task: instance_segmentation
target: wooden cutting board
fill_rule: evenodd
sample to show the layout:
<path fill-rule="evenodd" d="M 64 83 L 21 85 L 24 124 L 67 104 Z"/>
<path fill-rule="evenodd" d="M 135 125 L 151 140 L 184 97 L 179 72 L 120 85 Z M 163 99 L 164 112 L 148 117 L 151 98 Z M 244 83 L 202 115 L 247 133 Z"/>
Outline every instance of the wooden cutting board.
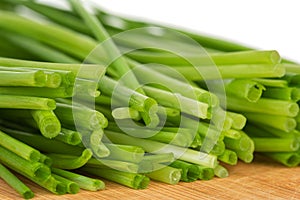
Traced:
<path fill-rule="evenodd" d="M 239 162 L 237 166 L 225 166 L 229 169 L 230 177 L 222 179 L 218 178 L 208 181 L 198 181 L 190 183 L 180 183 L 177 185 L 168 185 L 152 181 L 148 189 L 142 190 L 133 190 L 117 184 L 106 181 L 106 190 L 95 192 L 89 192 L 82 190 L 78 194 L 72 195 L 64 195 L 60 196 L 51 194 L 38 186 L 32 183 L 25 181 L 35 194 L 35 199 L 52 200 L 58 200 L 62 199 L 67 200 L 88 199 L 86 200 L 97 199 L 105 200 L 120 199 L 149 199 L 153 200 L 170 199 L 223 199 L 227 200 L 238 199 L 285 199 L 300 199 L 300 167 L 292 168 L 285 167 L 261 156 L 257 155 L 252 165 Z M 0 179 L 0 199 L 22 199 L 14 191 Z"/>

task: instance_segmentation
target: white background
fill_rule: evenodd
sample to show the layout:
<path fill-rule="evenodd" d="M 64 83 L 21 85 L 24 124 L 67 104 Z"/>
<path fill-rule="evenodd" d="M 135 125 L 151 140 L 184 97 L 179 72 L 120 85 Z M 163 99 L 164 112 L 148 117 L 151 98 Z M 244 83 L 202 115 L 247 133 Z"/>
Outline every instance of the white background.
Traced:
<path fill-rule="evenodd" d="M 287 58 L 300 62 L 300 8 L 299 1 L 295 0 L 202 0 L 111 0 L 90 0 L 92 3 L 97 4 L 108 11 L 125 16 L 136 17 L 151 21 L 182 27 L 204 33 L 228 39 L 248 45 L 255 48 L 267 50 L 272 49 L 278 50 L 281 55 Z"/>

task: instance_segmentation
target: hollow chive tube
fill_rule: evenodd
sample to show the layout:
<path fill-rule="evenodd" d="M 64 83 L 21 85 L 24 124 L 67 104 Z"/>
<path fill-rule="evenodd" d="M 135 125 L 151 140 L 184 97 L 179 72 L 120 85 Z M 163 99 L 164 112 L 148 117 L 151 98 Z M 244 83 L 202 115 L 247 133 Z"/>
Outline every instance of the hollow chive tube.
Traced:
<path fill-rule="evenodd" d="M 72 71 L 78 78 L 91 79 L 93 80 L 98 78 L 104 75 L 105 73 L 105 67 L 101 65 L 89 64 L 73 64 L 59 63 L 43 62 L 24 60 L 8 58 L 1 57 L 0 60 L 0 65 L 2 66 L 16 68 L 28 68 L 26 67 L 33 68 L 37 68 L 43 70 L 43 69 L 54 70 L 63 70 Z M 82 66 L 86 69 L 84 70 L 80 70 Z"/>
<path fill-rule="evenodd" d="M 216 65 L 224 65 L 245 63 L 250 64 L 259 64 L 263 63 L 268 64 L 279 63 L 280 59 L 279 54 L 275 51 L 263 51 L 253 50 L 251 51 L 228 52 L 226 53 L 213 53 L 209 54 L 211 59 L 213 60 Z M 138 61 L 142 63 L 158 63 L 167 65 L 172 66 L 182 65 L 186 65 L 191 64 L 185 59 L 192 60 L 199 66 L 207 64 L 207 60 L 205 63 L 205 56 L 197 55 L 188 55 L 183 58 L 177 55 L 166 52 L 156 52 L 146 51 L 138 50 L 140 51 L 135 51 L 128 53 L 129 57 Z"/>
<path fill-rule="evenodd" d="M 7 128 L 3 126 L 1 126 L 1 130 L 13 137 L 31 146 L 36 149 L 44 152 L 53 153 L 57 153 L 57 154 L 61 153 L 73 155 L 80 155 L 82 152 L 83 148 L 75 146 L 68 145 L 62 142 L 56 140 L 50 139 L 48 139 L 43 136 L 39 134 L 35 134 L 27 132 L 15 130 L 16 129 Z"/>
<path fill-rule="evenodd" d="M 64 128 L 61 128 L 61 132 L 53 139 L 58 140 L 70 145 L 77 145 L 81 143 L 81 139 L 82 137 L 80 132 L 79 134 L 79 132 Z"/>
<path fill-rule="evenodd" d="M 215 175 L 216 176 L 220 178 L 224 178 L 228 177 L 229 174 L 227 169 L 221 165 L 217 165 L 214 169 L 214 173 Z"/>
<path fill-rule="evenodd" d="M 167 165 L 173 162 L 174 161 L 174 157 L 173 153 L 166 153 L 162 154 L 154 154 L 148 155 L 143 157 L 143 159 L 139 164 L 138 162 L 139 168 L 138 172 L 141 173 L 145 173 L 152 172 L 156 170 L 158 170 L 162 167 L 161 164 Z"/>
<path fill-rule="evenodd" d="M 81 189 L 92 191 L 96 191 L 105 189 L 105 183 L 102 181 L 98 179 L 88 178 L 90 177 L 85 176 L 72 172 L 56 168 L 52 168 L 52 172 L 54 173 L 70 180 L 77 183 Z"/>
<path fill-rule="evenodd" d="M 35 183 L 51 192 L 55 194 L 62 195 L 67 193 L 67 189 L 65 185 L 66 184 L 64 184 L 57 180 L 52 176 L 48 176 L 46 179 L 42 180 L 35 178 L 37 177 L 32 177 L 25 174 L 21 171 L 18 171 L 18 173 L 19 173 Z"/>
<path fill-rule="evenodd" d="M 120 133 L 109 131 L 105 131 L 105 134 L 107 138 L 104 138 L 104 141 L 109 140 L 116 143 L 122 144 L 133 145 L 137 145 L 142 147 L 147 152 L 155 153 L 156 154 L 173 152 L 174 153 L 174 157 L 184 161 L 202 165 L 210 167 L 214 167 L 217 163 L 217 157 L 213 155 L 201 152 L 172 145 L 167 144 L 167 145 L 159 142 L 142 139 L 133 137 Z"/>
<path fill-rule="evenodd" d="M 84 107 L 75 106 L 59 103 L 57 103 L 57 108 L 53 111 L 61 122 L 62 123 L 72 126 L 80 127 L 84 128 L 84 127 L 89 130 L 93 130 L 99 128 L 104 128 L 107 126 L 108 122 L 104 115 L 101 113 L 91 109 Z"/>
<path fill-rule="evenodd" d="M 283 116 L 294 117 L 296 116 L 299 110 L 299 109 L 298 105 L 294 102 L 273 99 L 261 98 L 256 102 L 249 102 L 245 100 L 238 98 L 228 96 L 226 97 L 227 101 L 227 109 L 238 112 L 242 113 L 245 112 L 253 112 L 257 113 Z"/>
<path fill-rule="evenodd" d="M 161 182 L 166 183 L 173 185 L 177 184 L 181 179 L 181 169 L 176 168 L 168 166 L 160 165 L 158 170 L 156 170 L 146 174 L 145 175 L 151 179 Z"/>
<path fill-rule="evenodd" d="M 271 87 L 269 88 L 274 87 L 283 88 L 288 86 L 288 82 L 286 80 L 278 79 L 270 79 L 264 78 L 266 79 L 262 78 L 254 78 L 256 79 L 251 79 L 253 80 L 259 83 L 260 83 L 266 87 Z"/>
<path fill-rule="evenodd" d="M 0 108 L 5 108 L 22 109 L 41 110 L 53 110 L 56 108 L 56 104 L 54 100 L 52 99 L 36 97 L 27 96 L 7 95 L 2 95 L 1 93 L 0 98 Z"/>
<path fill-rule="evenodd" d="M 132 119 L 136 121 L 139 121 L 141 118 L 140 113 L 136 110 L 132 108 L 128 107 L 119 107 L 121 108 L 116 108 L 112 110 L 112 115 L 114 118 L 115 119 Z"/>
<path fill-rule="evenodd" d="M 196 117 L 203 118 L 203 119 L 208 118 L 207 114 L 207 110 L 209 106 L 208 104 L 188 98 L 178 94 L 173 93 L 163 90 L 152 87 L 146 86 L 142 87 L 146 93 L 151 97 L 155 99 L 158 103 L 164 106 L 171 107 L 180 110 L 185 113 Z"/>
<path fill-rule="evenodd" d="M 278 77 L 282 77 L 285 73 L 285 69 L 283 65 L 279 64 L 236 64 L 232 65 L 220 65 L 216 68 L 221 72 L 218 74 L 214 73 L 215 68 L 213 65 L 209 66 L 203 66 L 205 67 L 199 66 L 194 67 L 192 66 L 183 66 L 173 67 L 173 69 L 183 75 L 187 80 L 194 81 L 203 81 L 204 79 L 200 74 L 205 74 L 205 80 L 209 80 L 220 79 L 220 74 L 223 79 L 237 78 L 240 79 L 263 78 L 271 77 L 269 78 Z M 169 70 L 164 67 L 155 67 L 155 70 L 163 74 L 167 74 Z"/>
<path fill-rule="evenodd" d="M 8 150 L 9 150 L 16 154 L 24 159 L 29 160 L 27 161 L 34 162 L 39 161 L 41 155 L 39 151 L 29 146 L 10 136 L 1 131 L 0 132 L 0 145 Z"/>
<path fill-rule="evenodd" d="M 255 151 L 258 152 L 290 152 L 297 151 L 299 148 L 299 144 L 298 140 L 295 140 L 295 138 L 267 138 L 259 137 L 261 138 L 255 137 L 250 138 L 253 140 L 255 147 Z"/>
<path fill-rule="evenodd" d="M 130 68 L 126 60 L 120 53 L 113 40 L 107 40 L 111 37 L 110 36 L 106 31 L 106 30 L 101 23 L 96 17 L 95 15 L 90 14 L 78 0 L 70 0 L 70 3 L 73 8 L 79 15 L 84 21 L 86 25 L 91 31 L 98 41 L 101 42 L 106 41 L 105 46 L 105 52 L 107 56 L 108 60 L 110 60 L 110 59 L 114 61 L 111 66 L 116 72 L 119 78 L 127 74 L 126 82 L 125 84 L 129 86 L 127 87 L 134 88 L 139 85 L 138 81 L 134 75 L 130 70 Z M 141 89 L 141 93 L 143 93 L 142 91 Z"/>
<path fill-rule="evenodd" d="M 295 167 L 299 165 L 300 163 L 300 155 L 296 152 L 267 152 L 262 154 L 284 165 L 288 167 Z"/>
<path fill-rule="evenodd" d="M 241 114 L 232 112 L 226 111 L 226 113 L 232 120 L 232 128 L 238 130 L 239 130 L 243 129 L 246 124 L 247 118 Z"/>
<path fill-rule="evenodd" d="M 212 109 L 212 115 L 211 120 L 217 129 L 218 130 L 224 130 L 222 131 L 228 130 L 232 127 L 233 121 L 233 119 L 228 115 L 227 114 L 221 107 L 216 107 Z"/>
<path fill-rule="evenodd" d="M 50 167 L 52 166 L 52 159 L 47 156 L 43 154 L 41 154 L 40 157 L 39 162 L 42 163 L 47 166 Z"/>
<path fill-rule="evenodd" d="M 264 98 L 268 98 L 277 99 L 286 100 L 296 102 L 300 100 L 300 89 L 295 87 L 286 87 L 284 88 L 267 88 L 265 92 L 264 90 L 263 96 Z"/>
<path fill-rule="evenodd" d="M 246 151 L 250 149 L 251 149 L 253 142 L 245 133 L 241 132 L 241 137 L 238 139 L 234 139 L 225 137 L 224 139 L 225 147 L 235 151 L 237 150 L 242 151 Z"/>
<path fill-rule="evenodd" d="M 62 154 L 56 154 L 50 153 L 52 154 L 45 154 L 51 159 L 53 163 L 52 164 L 53 167 L 64 169 L 76 169 L 81 167 L 87 163 L 88 161 L 92 156 L 93 155 L 91 150 L 89 149 L 85 149 L 79 157 L 77 156 Z"/>
<path fill-rule="evenodd" d="M 106 147 L 109 149 L 110 153 L 108 157 L 106 157 L 107 159 L 125 161 L 127 162 L 138 163 L 143 159 L 145 151 L 140 147 L 139 146 L 125 145 L 121 145 L 117 144 L 105 143 Z"/>
<path fill-rule="evenodd" d="M 196 165 L 197 169 L 198 167 L 199 173 L 198 179 L 203 180 L 210 180 L 214 177 L 215 173 L 214 175 L 214 170 L 213 168 L 205 167 L 200 165 Z"/>
<path fill-rule="evenodd" d="M 254 123 L 261 124 L 259 125 L 264 125 L 279 129 L 284 131 L 289 132 L 295 129 L 297 124 L 296 120 L 290 117 L 283 116 L 279 116 L 267 114 L 255 113 L 243 113 L 247 118 L 249 122 Z"/>
<path fill-rule="evenodd" d="M 34 197 L 34 193 L 22 182 L 13 174 L 6 168 L 0 163 L 0 175 L 1 179 L 2 179 L 16 191 L 25 199 L 30 199 Z"/>
<path fill-rule="evenodd" d="M 135 73 L 137 78 L 144 82 L 155 82 L 159 79 L 161 83 L 162 84 L 170 89 L 174 92 L 176 92 L 188 98 L 195 99 L 195 97 L 198 101 L 206 103 L 211 107 L 216 107 L 219 103 L 217 96 L 201 88 L 192 86 L 188 84 L 174 78 L 170 77 L 146 67 L 140 65 L 134 61 L 133 60 L 129 60 L 130 64 L 134 70 L 134 74 Z"/>
<path fill-rule="evenodd" d="M 46 166 L 38 162 L 31 162 L 24 159 L 20 157 L 14 153 L 0 146 L 0 159 L 2 163 L 13 170 L 17 171 L 21 171 L 25 174 L 31 177 L 35 177 L 38 179 L 42 179 L 40 180 L 47 178 L 50 174 L 50 169 Z"/>
<path fill-rule="evenodd" d="M 100 169 L 88 167 L 84 167 L 79 170 L 81 170 L 89 174 L 95 175 L 112 181 L 126 186 L 135 189 L 143 189 L 147 188 L 148 184 L 149 184 L 150 180 L 149 178 L 143 175 L 134 173 L 131 173 L 119 171 L 112 169 Z"/>
<path fill-rule="evenodd" d="M 158 108 L 157 102 L 154 99 L 137 92 L 125 86 L 120 84 L 116 81 L 106 76 L 103 76 L 100 80 L 98 84 L 100 91 L 106 95 L 111 96 L 117 99 L 113 99 L 113 102 L 118 101 L 125 105 L 122 106 L 129 106 L 139 111 L 144 112 L 156 112 Z"/>
<path fill-rule="evenodd" d="M 54 88 L 50 88 L 28 87 L 0 87 L 0 90 L 1 94 L 9 95 L 24 96 L 44 97 L 45 98 L 65 98 L 72 97 L 73 95 L 73 87 L 64 87 Z"/>
<path fill-rule="evenodd" d="M 181 172 L 181 180 L 185 182 L 191 182 L 197 180 L 199 176 L 199 170 L 197 166 L 193 165 L 193 164 L 178 160 L 175 160 L 174 162 L 169 165 L 169 166 L 183 170 Z"/>
<path fill-rule="evenodd" d="M 67 193 L 74 194 L 78 193 L 80 189 L 79 185 L 76 183 L 70 180 L 68 180 L 68 179 L 54 173 L 52 173 L 52 175 L 56 180 L 60 182 L 64 185 L 65 185 L 66 189 L 67 189 Z"/>
<path fill-rule="evenodd" d="M 60 133 L 61 129 L 61 124 L 57 117 L 56 116 L 53 111 L 35 110 L 33 110 L 30 112 L 38 127 L 43 136 L 50 139 L 55 137 Z"/>
<path fill-rule="evenodd" d="M 7 68 L 7 71 L 0 71 L 0 86 L 28 86 L 41 87 L 45 86 L 46 82 L 46 77 L 45 73 L 41 70 L 19 72 L 15 71 L 9 71 L 9 68 Z"/>
<path fill-rule="evenodd" d="M 88 167 L 98 168 L 99 170 L 104 169 L 114 169 L 120 171 L 128 172 L 133 173 L 137 173 L 139 168 L 139 166 L 138 164 L 124 161 L 115 160 L 103 159 L 98 159 L 92 158 L 84 165 Z"/>
<path fill-rule="evenodd" d="M 232 165 L 236 165 L 238 160 L 238 156 L 237 155 L 234 151 L 227 149 L 224 150 L 226 151 L 222 152 L 224 153 L 218 156 L 218 160 L 219 160 L 227 164 Z"/>
<path fill-rule="evenodd" d="M 224 137 L 230 138 L 233 139 L 237 139 L 241 138 L 241 134 L 239 130 L 231 129 L 227 130 L 222 132 L 224 132 Z"/>

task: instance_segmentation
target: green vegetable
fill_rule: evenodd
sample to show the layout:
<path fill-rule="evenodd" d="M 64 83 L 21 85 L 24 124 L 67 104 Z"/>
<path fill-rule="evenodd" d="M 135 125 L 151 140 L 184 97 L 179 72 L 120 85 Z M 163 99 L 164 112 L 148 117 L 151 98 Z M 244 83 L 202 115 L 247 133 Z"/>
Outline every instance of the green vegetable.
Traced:
<path fill-rule="evenodd" d="M 295 151 L 299 149 L 299 141 L 294 138 L 262 138 L 264 137 L 256 138 L 252 137 L 251 139 L 253 140 L 255 147 L 255 151 L 260 152 L 290 152 Z"/>
<path fill-rule="evenodd" d="M 81 153 L 83 154 L 79 157 L 73 155 L 59 154 L 50 153 L 52 154 L 45 154 L 53 161 L 52 166 L 57 168 L 66 169 L 76 169 L 81 167 L 87 163 L 88 161 L 92 156 L 92 152 L 90 149 L 86 149 Z"/>
<path fill-rule="evenodd" d="M 144 175 L 148 176 L 151 179 L 162 182 L 174 185 L 178 183 L 180 181 L 181 177 L 181 169 L 178 169 L 173 167 L 161 165 L 158 170 L 153 171 Z"/>
<path fill-rule="evenodd" d="M 139 168 L 139 167 L 136 163 L 126 162 L 128 161 L 111 160 L 106 158 L 104 159 L 99 159 L 91 158 L 86 164 L 85 166 L 87 167 L 96 168 L 100 170 L 103 169 L 113 169 L 119 171 L 134 173 L 137 173 Z"/>
<path fill-rule="evenodd" d="M 147 188 L 148 184 L 149 184 L 150 180 L 149 178 L 143 175 L 134 173 L 130 173 L 121 171 L 119 171 L 112 169 L 101 169 L 86 167 L 82 167 L 81 170 L 87 173 L 102 177 L 108 180 L 110 180 L 126 186 L 135 189 L 143 189 Z"/>
<path fill-rule="evenodd" d="M 224 178 L 228 177 L 229 174 L 227 169 L 221 165 L 217 165 L 214 169 L 215 176 L 219 177 L 220 178 Z"/>
<path fill-rule="evenodd" d="M 60 169 L 56 168 L 52 168 L 52 172 L 56 174 L 66 178 L 72 181 L 77 183 L 81 189 L 92 191 L 96 191 L 101 190 L 105 188 L 105 183 L 98 179 L 94 179 L 81 175 L 75 173 Z"/>
<path fill-rule="evenodd" d="M 0 86 L 30 86 L 41 87 L 45 86 L 46 82 L 46 76 L 44 72 L 39 70 L 40 71 L 23 72 L 9 71 L 9 69 L 6 70 L 8 71 L 0 71 Z"/>
<path fill-rule="evenodd" d="M 46 166 L 38 162 L 32 162 L 24 159 L 20 157 L 14 153 L 0 146 L 0 159 L 3 164 L 15 171 L 23 171 L 21 172 L 27 175 L 27 176 L 34 177 L 37 179 L 42 180 L 46 178 L 50 175 L 50 169 Z"/>
<path fill-rule="evenodd" d="M 181 180 L 187 182 L 191 182 L 197 180 L 199 176 L 199 170 L 197 166 L 183 161 L 177 160 L 170 164 L 171 167 L 178 168 L 182 170 L 181 173 Z"/>
<path fill-rule="evenodd" d="M 13 174 L 0 163 L 0 175 L 1 179 L 2 179 L 14 189 L 25 199 L 30 199 L 34 197 L 34 193 Z"/>
<path fill-rule="evenodd" d="M 0 145 L 5 148 L 11 151 L 24 159 L 25 159 L 31 162 L 35 162 L 40 160 L 40 152 L 37 150 L 27 145 L 8 135 L 1 131 L 0 132 Z"/>
<path fill-rule="evenodd" d="M 0 98 L 0 108 L 4 108 L 23 109 L 42 110 L 53 110 L 56 108 L 56 104 L 54 100 L 46 98 L 33 97 L 27 96 L 7 95 L 2 95 L 1 93 Z"/>
<path fill-rule="evenodd" d="M 72 181 L 58 175 L 54 174 L 52 174 L 52 175 L 56 180 L 60 182 L 66 187 L 67 191 L 67 193 L 74 194 L 78 193 L 80 189 L 79 185 L 76 183 Z"/>

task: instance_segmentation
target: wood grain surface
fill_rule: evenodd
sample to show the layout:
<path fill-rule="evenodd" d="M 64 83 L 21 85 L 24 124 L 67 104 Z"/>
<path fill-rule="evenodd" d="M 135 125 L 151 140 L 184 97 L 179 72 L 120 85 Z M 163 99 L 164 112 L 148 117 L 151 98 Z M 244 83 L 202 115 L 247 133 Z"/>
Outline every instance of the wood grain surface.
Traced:
<path fill-rule="evenodd" d="M 94 199 L 108 200 L 121 199 L 131 199 L 129 200 L 144 199 L 158 200 L 165 199 L 178 199 L 182 200 L 187 199 L 223 199 L 227 200 L 238 199 L 271 199 L 269 200 L 278 199 L 286 200 L 289 199 L 300 199 L 300 167 L 288 168 L 267 159 L 258 155 L 252 164 L 247 164 L 239 162 L 237 166 L 225 166 L 229 169 L 230 177 L 222 179 L 218 178 L 208 181 L 198 181 L 190 183 L 180 183 L 177 185 L 168 185 L 152 181 L 148 188 L 144 190 L 133 190 L 117 184 L 106 181 L 106 190 L 95 192 L 90 192 L 82 190 L 77 194 L 73 195 L 64 195 L 60 196 L 51 194 L 38 186 L 23 179 L 33 191 L 36 194 L 34 199 L 49 200 L 78 200 L 85 199 L 89 200 Z M 0 200 L 21 199 L 18 194 L 0 179 Z"/>

